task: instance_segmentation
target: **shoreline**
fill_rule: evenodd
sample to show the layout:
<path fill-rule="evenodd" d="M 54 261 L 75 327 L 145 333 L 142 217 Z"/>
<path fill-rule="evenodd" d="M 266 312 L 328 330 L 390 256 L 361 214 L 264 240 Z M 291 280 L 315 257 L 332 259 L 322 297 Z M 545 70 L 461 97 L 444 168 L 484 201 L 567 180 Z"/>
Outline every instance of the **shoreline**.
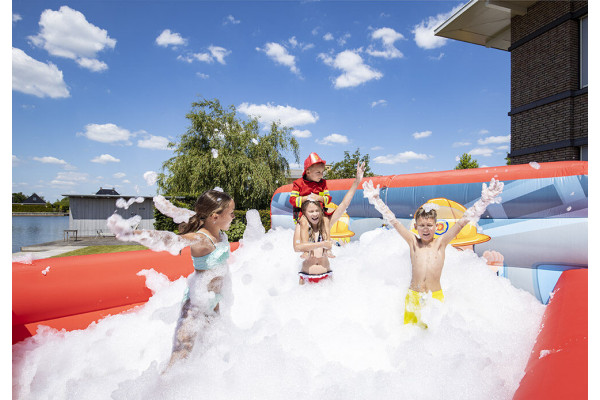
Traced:
<path fill-rule="evenodd" d="M 12 216 L 45 216 L 49 217 L 60 216 L 69 216 L 69 212 L 16 212 L 12 212 Z"/>

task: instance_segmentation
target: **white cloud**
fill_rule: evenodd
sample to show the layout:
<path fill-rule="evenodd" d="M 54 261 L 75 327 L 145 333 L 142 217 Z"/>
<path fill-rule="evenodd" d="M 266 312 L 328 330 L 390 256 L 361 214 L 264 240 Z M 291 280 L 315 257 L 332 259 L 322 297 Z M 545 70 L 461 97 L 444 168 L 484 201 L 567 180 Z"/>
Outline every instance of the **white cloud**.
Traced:
<path fill-rule="evenodd" d="M 306 44 L 298 41 L 294 35 L 293 37 L 289 38 L 288 41 L 289 45 L 293 48 L 299 48 L 303 51 L 310 49 L 315 47 L 315 45 L 311 43 Z"/>
<path fill-rule="evenodd" d="M 277 63 L 285 66 L 289 68 L 294 73 L 298 75 L 300 72 L 296 65 L 295 56 L 288 53 L 287 49 L 278 43 L 271 42 L 265 44 L 264 48 L 256 48 L 257 51 L 263 52 L 270 58 Z"/>
<path fill-rule="evenodd" d="M 211 55 L 215 60 L 221 64 L 226 64 L 224 60 L 225 57 L 231 53 L 232 52 L 222 47 L 216 46 L 212 46 L 212 45 L 208 47 L 211 54 Z"/>
<path fill-rule="evenodd" d="M 505 135 L 507 136 L 491 136 L 483 139 L 479 139 L 478 142 L 479 145 L 498 144 L 509 143 L 510 141 L 510 135 Z"/>
<path fill-rule="evenodd" d="M 294 130 L 292 131 L 292 135 L 293 135 L 300 138 L 307 138 L 312 136 L 312 133 L 308 130 Z"/>
<path fill-rule="evenodd" d="M 377 106 L 386 106 L 387 104 L 387 100 L 381 99 L 376 101 L 375 101 L 371 103 L 371 107 L 373 108 Z"/>
<path fill-rule="evenodd" d="M 156 44 L 163 47 L 174 46 L 186 45 L 187 41 L 186 39 L 182 38 L 180 34 L 175 32 L 171 32 L 170 29 L 165 29 L 155 40 Z"/>
<path fill-rule="evenodd" d="M 210 75 L 202 73 L 201 72 L 197 72 L 196 75 L 197 76 L 201 78 L 202 79 L 208 79 Z"/>
<path fill-rule="evenodd" d="M 12 156 L 12 165 L 13 167 L 19 164 L 21 161 L 17 156 L 13 155 Z"/>
<path fill-rule="evenodd" d="M 231 14 L 226 17 L 225 18 L 223 24 L 224 25 L 230 24 L 234 24 L 235 25 L 240 23 L 242 21 L 235 19 L 235 17 Z"/>
<path fill-rule="evenodd" d="M 118 173 L 113 174 L 113 177 L 118 179 L 122 178 L 126 176 L 126 174 L 122 172 L 118 172 Z"/>
<path fill-rule="evenodd" d="M 337 41 L 340 46 L 344 46 L 349 38 L 351 37 L 351 34 L 349 33 L 347 33 L 345 34 L 339 38 L 338 39 Z"/>
<path fill-rule="evenodd" d="M 503 145 L 502 146 L 498 146 L 497 145 L 496 150 L 509 150 L 509 146 L 507 145 Z"/>
<path fill-rule="evenodd" d="M 375 146 L 370 149 L 373 151 L 377 151 L 385 149 L 381 146 Z"/>
<path fill-rule="evenodd" d="M 316 123 L 319 118 L 318 114 L 309 110 L 296 108 L 291 106 L 286 106 L 267 104 L 256 105 L 258 104 L 241 103 L 238 107 L 238 111 L 247 115 L 255 117 L 262 123 L 266 125 L 279 121 L 283 126 L 290 127 L 295 127 L 312 123 Z"/>
<path fill-rule="evenodd" d="M 333 133 L 333 134 L 327 136 L 321 140 L 316 140 L 317 143 L 324 145 L 340 144 L 344 144 L 349 142 L 347 136 L 338 134 L 337 133 Z"/>
<path fill-rule="evenodd" d="M 437 61 L 441 60 L 444 56 L 445 55 L 442 51 L 438 56 L 429 56 L 429 59 Z"/>
<path fill-rule="evenodd" d="M 49 183 L 53 186 L 72 186 L 78 183 L 84 182 L 89 180 L 89 177 L 87 173 L 71 172 L 59 172 L 55 178 Z"/>
<path fill-rule="evenodd" d="M 98 156 L 91 160 L 91 162 L 103 164 L 105 164 L 109 162 L 120 162 L 120 160 L 108 154 L 103 154 L 99 156 Z"/>
<path fill-rule="evenodd" d="M 127 184 L 131 183 L 128 179 L 124 179 L 122 182 L 122 183 Z"/>
<path fill-rule="evenodd" d="M 481 129 L 478 133 L 482 135 L 490 134 L 488 133 L 490 132 L 486 129 Z"/>
<path fill-rule="evenodd" d="M 18 48 L 12 48 L 12 88 L 17 91 L 39 97 L 62 98 L 70 97 L 69 91 L 63 79 L 63 73 L 52 63 L 47 64 L 37 61 Z"/>
<path fill-rule="evenodd" d="M 167 138 L 160 136 L 149 135 L 149 137 L 145 139 L 138 140 L 137 145 L 138 147 L 142 148 L 162 150 L 170 150 L 167 146 L 169 142 Z"/>
<path fill-rule="evenodd" d="M 13 23 L 22 20 L 22 18 L 20 14 L 13 13 L 12 16 L 12 21 Z"/>
<path fill-rule="evenodd" d="M 444 22 L 464 5 L 460 4 L 447 13 L 432 16 L 425 20 L 414 26 L 412 32 L 414 35 L 414 39 L 418 47 L 425 49 L 433 49 L 441 47 L 445 45 L 448 39 L 434 35 L 434 31 L 438 26 Z"/>
<path fill-rule="evenodd" d="M 77 133 L 77 135 L 82 135 L 91 140 L 104 143 L 125 142 L 125 144 L 130 145 L 131 143 L 129 139 L 132 135 L 127 129 L 121 128 L 114 124 L 109 123 L 107 124 L 89 124 L 85 126 L 85 132 L 81 133 Z"/>
<path fill-rule="evenodd" d="M 323 53 L 319 54 L 319 58 L 321 58 L 325 64 L 343 71 L 342 75 L 338 76 L 334 81 L 334 88 L 341 88 L 354 87 L 374 79 L 379 79 L 384 76 L 382 73 L 364 64 L 362 57 L 355 51 L 347 50 L 338 54 L 335 58 Z"/>
<path fill-rule="evenodd" d="M 431 136 L 432 132 L 433 131 L 425 131 L 421 132 L 416 132 L 412 134 L 413 137 L 418 140 L 419 139 L 425 138 Z"/>
<path fill-rule="evenodd" d="M 375 50 L 372 45 L 366 50 L 367 54 L 377 57 L 382 57 L 386 59 L 403 58 L 403 53 L 398 50 L 394 45 L 397 40 L 405 39 L 403 35 L 390 28 L 385 27 L 375 30 L 371 35 L 372 40 L 381 40 L 383 45 L 383 50 Z"/>
<path fill-rule="evenodd" d="M 454 142 L 452 145 L 452 147 L 457 147 L 470 146 L 471 144 L 471 142 Z"/>
<path fill-rule="evenodd" d="M 188 63 L 192 63 L 195 59 L 201 62 L 212 63 L 216 60 L 218 62 L 224 65 L 226 64 L 224 58 L 232 52 L 224 48 L 216 46 L 209 46 L 209 53 L 195 53 L 188 55 L 178 55 L 177 59 Z"/>
<path fill-rule="evenodd" d="M 49 164 L 65 165 L 69 164 L 65 161 L 51 156 L 45 156 L 43 157 L 33 157 L 34 160 L 42 163 Z"/>
<path fill-rule="evenodd" d="M 391 155 L 381 156 L 375 157 L 373 161 L 378 164 L 391 164 L 406 163 L 412 160 L 426 160 L 432 158 L 432 156 L 424 154 L 419 154 L 412 151 L 404 151 L 406 152 L 398 153 L 395 155 Z"/>
<path fill-rule="evenodd" d="M 96 71 L 101 71 L 107 68 L 97 69 L 100 64 L 89 61 L 82 61 L 82 59 L 96 60 L 97 53 L 107 48 L 115 48 L 116 40 L 109 37 L 106 30 L 99 28 L 88 22 L 83 14 L 66 6 L 62 6 L 58 11 L 47 9 L 42 12 L 39 23 L 41 29 L 37 35 L 27 37 L 37 47 L 44 48 L 51 55 L 77 60 L 80 66 Z"/>
<path fill-rule="evenodd" d="M 469 151 L 468 153 L 471 155 L 476 156 L 480 155 L 481 156 L 487 157 L 492 156 L 493 152 L 493 150 L 489 148 L 485 147 L 481 147 L 483 148 L 475 148 Z"/>
<path fill-rule="evenodd" d="M 76 61 L 80 66 L 88 69 L 94 72 L 100 72 L 108 69 L 108 65 L 105 63 L 96 59 L 82 58 L 80 58 L 76 60 Z"/>
<path fill-rule="evenodd" d="M 331 41 L 334 40 L 334 36 L 330 33 L 329 32 L 327 33 L 323 36 L 323 39 L 327 41 Z"/>

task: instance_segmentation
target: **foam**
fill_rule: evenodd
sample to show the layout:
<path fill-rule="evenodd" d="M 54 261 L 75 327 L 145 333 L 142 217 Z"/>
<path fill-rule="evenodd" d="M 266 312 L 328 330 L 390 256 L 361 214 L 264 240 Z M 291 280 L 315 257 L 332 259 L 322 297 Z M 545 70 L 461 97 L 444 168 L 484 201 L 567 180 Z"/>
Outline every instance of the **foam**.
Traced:
<path fill-rule="evenodd" d="M 292 251 L 293 230 L 277 228 L 266 233 L 255 230 L 243 240 L 240 247 L 230 258 L 231 291 L 221 304 L 221 318 L 206 331 L 188 359 L 175 365 L 161 376 L 170 356 L 173 334 L 186 284 L 184 277 L 172 283 L 152 270 L 143 271 L 153 295 L 146 304 L 129 313 L 109 317 L 83 330 L 64 332 L 43 328 L 33 337 L 13 346 L 13 398 L 18 399 L 183 399 L 187 398 L 234 399 L 262 398 L 271 399 L 399 399 L 510 399 L 518 386 L 536 337 L 544 308 L 531 294 L 512 286 L 508 280 L 494 275 L 476 254 L 448 248 L 441 282 L 446 299 L 444 304 L 432 301 L 422 312 L 429 329 L 402 325 L 404 299 L 410 280 L 409 248 L 395 231 L 380 229 L 364 233 L 359 240 L 333 250 L 336 257 L 330 261 L 335 276 L 317 285 L 298 285 L 299 254 Z"/>

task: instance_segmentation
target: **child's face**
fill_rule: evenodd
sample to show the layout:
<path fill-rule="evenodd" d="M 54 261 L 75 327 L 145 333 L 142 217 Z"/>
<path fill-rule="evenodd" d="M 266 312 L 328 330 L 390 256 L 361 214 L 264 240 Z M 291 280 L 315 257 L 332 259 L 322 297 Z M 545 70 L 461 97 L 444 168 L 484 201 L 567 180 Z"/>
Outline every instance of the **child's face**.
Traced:
<path fill-rule="evenodd" d="M 422 241 L 429 242 L 433 240 L 436 229 L 436 220 L 432 218 L 426 218 L 420 217 L 415 223 L 415 227 Z"/>
<path fill-rule="evenodd" d="M 310 203 L 305 209 L 305 213 L 304 214 L 306 217 L 309 223 L 313 225 L 317 225 L 322 217 L 322 209 L 320 205 L 314 203 Z"/>
<path fill-rule="evenodd" d="M 323 178 L 323 175 L 325 170 L 325 166 L 323 163 L 319 163 L 311 166 L 306 170 L 306 176 L 307 180 L 311 181 L 318 182 Z"/>
<path fill-rule="evenodd" d="M 229 229 L 232 222 L 235 217 L 234 211 L 235 207 L 235 204 L 233 200 L 231 200 L 229 206 L 223 210 L 220 214 L 216 214 L 217 216 L 215 224 L 217 224 L 220 230 L 225 231 Z"/>

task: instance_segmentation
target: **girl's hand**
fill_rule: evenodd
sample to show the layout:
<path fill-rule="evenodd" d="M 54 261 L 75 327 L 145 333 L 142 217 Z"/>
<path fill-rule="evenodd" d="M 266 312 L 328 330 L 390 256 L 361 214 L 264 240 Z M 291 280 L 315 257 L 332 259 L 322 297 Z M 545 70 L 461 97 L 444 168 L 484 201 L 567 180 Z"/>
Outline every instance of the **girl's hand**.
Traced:
<path fill-rule="evenodd" d="M 365 163 L 363 162 L 358 162 L 357 165 L 356 181 L 360 181 L 363 179 L 365 170 Z"/>
<path fill-rule="evenodd" d="M 323 248 L 328 250 L 332 248 L 332 241 L 330 240 L 325 241 L 321 242 L 323 243 Z"/>

